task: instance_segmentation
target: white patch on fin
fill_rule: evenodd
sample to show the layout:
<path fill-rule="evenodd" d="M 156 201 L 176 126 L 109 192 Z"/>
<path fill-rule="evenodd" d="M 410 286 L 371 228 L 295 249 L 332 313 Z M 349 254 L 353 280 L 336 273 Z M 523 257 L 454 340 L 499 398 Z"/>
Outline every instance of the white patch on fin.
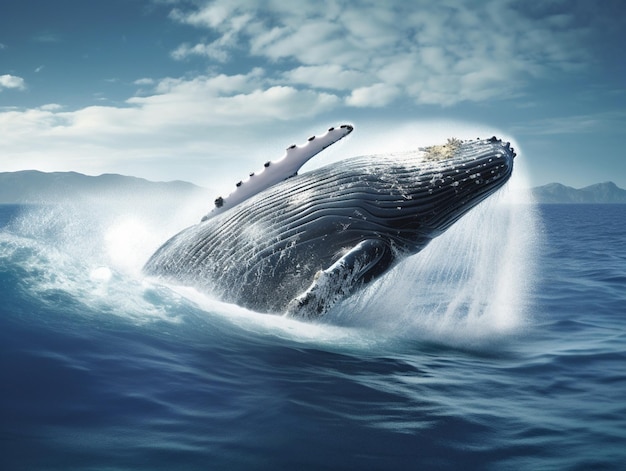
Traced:
<path fill-rule="evenodd" d="M 201 219 L 205 221 L 233 207 L 260 192 L 290 177 L 295 176 L 300 168 L 315 155 L 352 132 L 353 126 L 345 124 L 338 127 L 331 127 L 323 136 L 311 136 L 303 146 L 293 145 L 286 149 L 285 155 L 279 160 L 266 162 L 261 170 L 250 174 L 248 179 L 236 183 L 236 189 L 226 197 L 218 197 L 215 201 L 215 208 Z"/>

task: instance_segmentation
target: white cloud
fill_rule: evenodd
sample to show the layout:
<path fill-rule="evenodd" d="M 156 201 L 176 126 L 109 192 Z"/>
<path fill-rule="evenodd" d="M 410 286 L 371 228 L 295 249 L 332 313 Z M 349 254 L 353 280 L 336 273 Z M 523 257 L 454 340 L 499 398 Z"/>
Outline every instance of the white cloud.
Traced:
<path fill-rule="evenodd" d="M 157 85 L 155 94 L 145 97 L 135 97 L 128 100 L 130 104 L 137 105 L 148 115 L 154 114 L 163 117 L 175 126 L 204 124 L 223 125 L 257 123 L 264 120 L 287 120 L 314 115 L 333 108 L 340 100 L 332 94 L 310 90 L 299 90 L 293 87 L 283 86 L 267 86 L 266 81 L 259 69 L 255 69 L 248 74 L 229 76 L 223 74 L 213 77 L 205 76 L 197 77 L 191 80 L 177 79 L 165 79 Z"/>
<path fill-rule="evenodd" d="M 329 63 L 346 62 L 340 58 L 346 47 L 343 36 L 344 31 L 339 25 L 322 20 L 316 21 L 311 20 L 302 24 L 282 28 L 271 41 L 264 43 L 252 42 L 251 47 L 252 53 L 274 60 L 292 58 L 306 65 L 317 65 Z"/>
<path fill-rule="evenodd" d="M 156 82 L 155 81 L 153 78 L 149 78 L 145 77 L 147 78 L 143 78 L 135 80 L 134 83 L 136 85 L 141 85 L 139 86 L 148 85 L 152 85 Z"/>
<path fill-rule="evenodd" d="M 172 57 L 177 60 L 182 60 L 194 55 L 199 56 L 204 56 L 215 60 L 219 62 L 226 62 L 229 58 L 229 54 L 220 43 L 222 41 L 217 41 L 210 44 L 204 44 L 200 43 L 193 46 L 186 43 L 181 45 L 171 53 Z"/>
<path fill-rule="evenodd" d="M 336 64 L 330 64 L 328 65 L 306 66 L 301 66 L 286 72 L 282 76 L 287 83 L 302 84 L 317 88 L 336 90 L 350 90 L 357 86 L 365 85 L 369 80 L 369 75 L 355 70 L 347 70 Z"/>
<path fill-rule="evenodd" d="M 94 141 L 110 140 L 112 136 L 163 135 L 183 132 L 191 134 L 203 127 L 239 126 L 247 124 L 262 124 L 314 116 L 335 106 L 339 100 L 335 95 L 307 90 L 299 90 L 292 87 L 268 85 L 261 69 L 255 69 L 246 75 L 199 76 L 189 80 L 169 78 L 159 81 L 150 95 L 128 98 L 126 107 L 100 106 L 91 106 L 74 111 L 60 112 L 49 115 L 41 116 L 42 131 L 49 135 L 77 138 L 87 138 Z M 42 111 L 57 111 L 48 107 L 41 107 Z M 21 113 L 26 115 L 33 110 Z"/>
<path fill-rule="evenodd" d="M 45 111 L 57 111 L 63 109 L 63 106 L 59 104 L 54 103 L 50 103 L 42 106 L 38 108 Z"/>
<path fill-rule="evenodd" d="M 172 18 L 182 22 L 196 26 L 205 26 L 215 28 L 224 22 L 233 13 L 235 2 L 233 2 L 233 7 L 229 7 L 228 3 L 216 2 L 214 4 L 210 4 L 197 11 L 189 13 L 185 13 L 177 9 L 173 10 L 170 15 Z"/>
<path fill-rule="evenodd" d="M 397 97 L 399 93 L 396 87 L 380 83 L 371 86 L 358 88 L 353 91 L 350 96 L 346 99 L 346 103 L 351 106 L 358 107 L 382 107 L 387 105 Z"/>
<path fill-rule="evenodd" d="M 223 31 L 218 39 L 210 43 L 200 43 L 193 45 L 186 43 L 181 45 L 171 53 L 173 59 L 181 60 L 193 56 L 204 56 L 222 63 L 230 59 L 229 49 L 237 46 L 237 38 L 241 30 L 246 27 L 252 18 L 251 13 L 235 14 L 236 6 L 218 2 L 196 12 L 185 14 L 176 9 L 171 12 L 170 16 L 174 19 L 181 22 L 200 27 L 219 28 Z"/>
<path fill-rule="evenodd" d="M 264 74 L 263 69 L 254 69 L 247 74 L 234 75 L 200 76 L 191 79 L 171 78 L 156 81 L 147 96 L 130 97 L 123 106 L 91 106 L 71 111 L 56 103 L 29 109 L 0 109 L 0 167 L 4 171 L 34 168 L 46 171 L 72 170 L 92 174 L 117 172 L 157 179 L 185 179 L 212 186 L 231 180 L 220 179 L 219 169 L 229 165 L 229 161 L 243 162 L 245 171 L 231 178 L 240 178 L 268 158 L 277 158 L 294 137 L 301 136 L 303 143 L 310 134 L 303 122 L 339 106 L 340 98 L 330 93 L 273 84 Z M 329 125 L 340 124 L 323 122 L 319 128 L 311 129 L 313 133 L 322 131 Z M 276 138 L 292 128 L 300 131 L 288 133 L 285 139 Z M 141 79 L 141 85 L 149 85 L 149 80 Z M 265 148 L 274 150 L 268 155 L 263 152 Z"/>
<path fill-rule="evenodd" d="M 0 75 L 0 92 L 3 88 L 12 89 L 24 90 L 26 87 L 24 79 L 20 77 L 8 74 Z"/>
<path fill-rule="evenodd" d="M 170 16 L 177 21 L 210 30 L 219 37 L 209 42 L 181 46 L 172 53 L 177 59 L 199 54 L 220 62 L 237 61 L 250 57 L 269 60 L 277 84 L 288 86 L 307 86 L 313 89 L 354 90 L 343 97 L 347 102 L 361 106 L 382 106 L 392 100 L 381 95 L 369 101 L 360 98 L 377 90 L 394 90 L 419 104 L 453 105 L 460 102 L 506 98 L 521 91 L 529 81 L 556 71 L 568 71 L 583 67 L 588 56 L 584 40 L 587 29 L 578 26 L 573 13 L 558 2 L 554 6 L 528 5 L 510 0 L 439 1 L 383 2 L 363 0 L 348 3 L 303 1 L 295 2 L 268 0 L 261 10 L 256 3 L 243 0 L 214 0 L 190 10 L 175 9 Z"/>
<path fill-rule="evenodd" d="M 172 19 L 198 29 L 198 39 L 171 51 L 175 59 L 206 57 L 210 68 L 205 72 L 160 79 L 144 77 L 135 81 L 138 91 L 121 106 L 90 106 L 74 111 L 55 103 L 32 108 L 0 108 L 0 165 L 3 171 L 33 168 L 44 170 L 73 170 L 88 173 L 117 172 L 157 179 L 185 179 L 211 186 L 235 182 L 228 167 L 244 170 L 234 175 L 239 179 L 268 159 L 279 158 L 285 147 L 353 116 L 357 107 L 361 119 L 368 119 L 363 108 L 377 108 L 375 116 L 383 116 L 382 108 L 398 102 L 450 106 L 466 101 L 483 101 L 510 97 L 522 92 L 526 83 L 556 71 L 580 70 L 588 54 L 573 14 L 550 15 L 544 11 L 523 11 L 519 8 L 545 8 L 511 0 L 458 2 L 454 0 L 397 2 L 370 0 L 329 2 L 268 0 L 259 9 L 259 3 L 246 0 L 220 0 L 207 2 L 173 2 L 179 5 L 197 5 L 189 10 L 173 10 Z M 364 142 L 363 152 L 384 151 L 415 133 L 405 126 L 388 139 L 394 125 L 368 127 L 358 122 L 355 142 Z M 535 123 L 532 132 L 545 128 L 555 131 L 592 129 L 598 122 L 582 117 L 576 120 Z M 26 85 L 22 78 L 4 74 L 0 79 L 0 88 L 24 89 Z M 320 161 L 351 144 L 344 141 L 323 154 Z M 450 138 L 450 128 L 439 124 L 443 131 Z M 434 131 L 429 127 L 423 134 L 432 137 Z"/>

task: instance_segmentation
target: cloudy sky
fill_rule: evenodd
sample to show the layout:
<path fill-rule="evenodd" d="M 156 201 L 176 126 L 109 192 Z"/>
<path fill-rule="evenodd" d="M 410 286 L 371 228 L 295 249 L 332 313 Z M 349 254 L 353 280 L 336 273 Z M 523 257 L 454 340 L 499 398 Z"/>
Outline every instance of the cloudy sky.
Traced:
<path fill-rule="evenodd" d="M 328 126 L 351 122 L 357 128 L 351 136 L 315 159 L 320 164 L 350 155 L 408 149 L 450 137 L 471 138 L 501 135 L 514 141 L 522 153 L 517 162 L 533 186 L 558 181 L 576 187 L 611 180 L 626 189 L 626 54 L 626 3 L 621 0 L 400 0 L 394 1 L 360 0 L 214 0 L 22 0 L 0 3 L 0 170 L 78 171 L 89 174 L 115 172 L 159 180 L 182 179 L 213 188 L 228 187 L 267 160 L 280 158 L 287 145 L 304 143 L 310 135 L 323 133 Z"/>

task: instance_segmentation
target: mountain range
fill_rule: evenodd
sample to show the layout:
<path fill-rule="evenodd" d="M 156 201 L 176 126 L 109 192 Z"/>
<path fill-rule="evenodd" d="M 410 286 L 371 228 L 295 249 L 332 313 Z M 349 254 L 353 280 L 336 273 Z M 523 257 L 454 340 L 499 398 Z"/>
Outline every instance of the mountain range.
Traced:
<path fill-rule="evenodd" d="M 144 179 L 114 174 L 105 174 L 98 176 L 90 176 L 74 172 L 56 172 L 48 173 L 32 170 L 0 173 L 0 204 L 17 203 L 53 203 L 83 199 L 105 198 L 128 199 L 134 199 L 148 196 L 163 199 L 177 199 L 189 197 L 208 197 L 207 190 L 191 183 L 179 181 L 165 182 L 152 182 Z"/>
<path fill-rule="evenodd" d="M 533 188 L 532 193 L 535 201 L 541 204 L 626 204 L 626 190 L 619 188 L 614 182 L 604 182 L 577 189 L 558 183 L 553 183 Z"/>
<path fill-rule="evenodd" d="M 98 176 L 90 176 L 74 172 L 56 172 L 48 173 L 32 170 L 0 173 L 0 204 L 19 203 L 51 203 L 90 198 L 123 198 L 130 199 L 147 197 L 168 200 L 178 200 L 182 198 L 203 198 L 210 199 L 208 190 L 190 183 L 181 181 L 163 182 L 152 182 L 144 179 L 114 174 L 105 174 Z M 552 183 L 531 189 L 535 201 L 541 204 L 582 204 L 586 203 L 605 204 L 626 204 L 626 190 L 620 188 L 612 182 L 604 182 L 577 189 L 558 183 Z"/>

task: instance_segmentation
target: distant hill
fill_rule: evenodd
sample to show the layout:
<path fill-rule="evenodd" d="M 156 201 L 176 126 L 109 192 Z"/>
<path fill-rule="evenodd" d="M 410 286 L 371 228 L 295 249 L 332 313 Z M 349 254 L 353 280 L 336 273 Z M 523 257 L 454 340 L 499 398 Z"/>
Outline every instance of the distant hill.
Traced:
<path fill-rule="evenodd" d="M 533 188 L 532 193 L 535 199 L 538 203 L 551 204 L 626 204 L 626 190 L 620 188 L 612 182 L 604 182 L 577 189 L 557 183 L 552 183 L 542 186 Z"/>
<path fill-rule="evenodd" d="M 15 203 L 54 203 L 79 199 L 108 198 L 126 198 L 130 199 L 152 197 L 166 200 L 197 197 L 205 197 L 209 199 L 207 190 L 190 183 L 180 181 L 166 182 L 152 182 L 144 179 L 113 174 L 105 174 L 98 176 L 89 176 L 74 172 L 60 172 L 46 173 L 32 170 L 0 173 L 0 204 Z"/>

